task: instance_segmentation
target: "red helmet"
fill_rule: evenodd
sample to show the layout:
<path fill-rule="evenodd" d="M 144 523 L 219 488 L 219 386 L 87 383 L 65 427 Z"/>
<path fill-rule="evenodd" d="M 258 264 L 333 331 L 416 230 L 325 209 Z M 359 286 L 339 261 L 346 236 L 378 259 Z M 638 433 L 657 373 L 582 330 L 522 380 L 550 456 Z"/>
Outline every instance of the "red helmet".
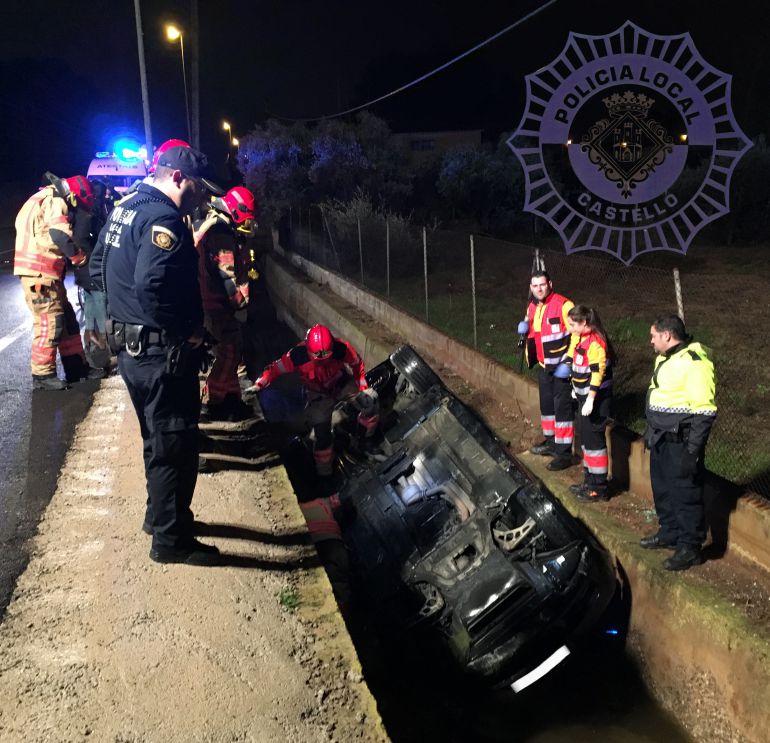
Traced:
<path fill-rule="evenodd" d="M 155 173 L 158 163 L 159 157 L 168 150 L 175 147 L 180 147 L 191 148 L 191 145 L 185 141 L 178 139 L 170 139 L 158 146 L 153 155 L 152 160 L 148 168 L 148 174 L 152 175 Z"/>
<path fill-rule="evenodd" d="M 227 209 L 235 224 L 239 225 L 247 220 L 255 220 L 255 199 L 253 193 L 245 187 L 238 186 L 229 190 L 222 198 Z"/>
<path fill-rule="evenodd" d="M 329 357 L 333 351 L 334 339 L 330 331 L 326 326 L 321 325 L 317 325 L 310 328 L 307 332 L 306 339 L 306 343 L 309 354 L 316 359 L 324 359 Z"/>
<path fill-rule="evenodd" d="M 78 203 L 88 211 L 92 211 L 95 205 L 95 198 L 92 185 L 85 176 L 77 175 L 72 177 L 63 179 L 63 181 L 66 185 L 69 192 L 69 199 L 72 206 L 76 206 Z"/>

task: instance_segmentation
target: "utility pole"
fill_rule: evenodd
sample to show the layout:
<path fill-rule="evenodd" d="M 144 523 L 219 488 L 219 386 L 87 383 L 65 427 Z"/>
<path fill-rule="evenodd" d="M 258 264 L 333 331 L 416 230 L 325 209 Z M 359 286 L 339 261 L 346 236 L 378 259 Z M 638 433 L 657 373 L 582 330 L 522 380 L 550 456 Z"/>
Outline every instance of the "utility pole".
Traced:
<path fill-rule="evenodd" d="M 143 36 L 141 19 L 140 0 L 134 0 L 135 17 L 137 38 L 138 53 L 140 76 L 143 111 L 145 135 L 145 143 L 147 150 L 147 157 L 151 160 L 153 153 L 153 149 L 147 79 L 144 52 Z"/>
<path fill-rule="evenodd" d="M 192 101 L 192 146 L 196 149 L 200 149 L 200 106 L 199 83 L 199 25 L 198 0 L 191 0 L 191 60 L 192 64 L 191 75 Z"/>

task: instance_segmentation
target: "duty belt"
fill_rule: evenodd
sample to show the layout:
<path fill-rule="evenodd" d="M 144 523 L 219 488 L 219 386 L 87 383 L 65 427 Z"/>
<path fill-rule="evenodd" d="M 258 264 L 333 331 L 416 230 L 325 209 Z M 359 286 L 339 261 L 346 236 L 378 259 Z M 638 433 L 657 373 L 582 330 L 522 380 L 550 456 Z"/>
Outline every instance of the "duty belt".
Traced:
<path fill-rule="evenodd" d="M 158 346 L 163 347 L 169 345 L 168 337 L 164 331 L 146 327 L 146 326 L 112 320 L 108 320 L 107 334 L 111 349 L 115 354 L 124 349 L 132 357 L 139 357 L 149 346 Z"/>

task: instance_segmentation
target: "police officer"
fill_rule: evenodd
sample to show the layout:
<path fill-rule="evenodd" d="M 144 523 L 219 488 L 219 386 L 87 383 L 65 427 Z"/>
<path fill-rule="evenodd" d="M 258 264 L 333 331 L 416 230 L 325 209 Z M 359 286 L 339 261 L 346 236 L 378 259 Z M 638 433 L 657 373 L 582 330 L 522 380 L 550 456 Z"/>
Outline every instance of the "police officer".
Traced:
<path fill-rule="evenodd" d="M 668 315 L 655 320 L 650 329 L 652 346 L 658 355 L 647 395 L 645 440 L 650 452 L 650 472 L 655 506 L 659 521 L 658 533 L 642 538 L 640 545 L 645 549 L 672 548 L 676 552 L 662 563 L 667 570 L 684 570 L 702 562 L 701 546 L 705 538 L 705 521 L 703 497 L 704 452 L 709 433 L 716 417 L 714 366 L 705 347 L 687 335 L 683 321 L 677 315 Z"/>
<path fill-rule="evenodd" d="M 113 209 L 92 256 L 91 276 L 106 291 L 109 311 L 108 335 L 139 420 L 142 435 L 148 498 L 143 530 L 153 535 L 150 559 L 160 563 L 179 562 L 206 566 L 218 562 L 218 549 L 194 539 L 191 503 L 197 477 L 197 423 L 200 409 L 198 375 L 203 339 L 203 317 L 197 271 L 197 252 L 183 218 L 201 204 L 208 190 L 219 194 L 223 192 L 204 178 L 208 162 L 204 154 L 185 145 L 167 148 L 160 157 L 152 184 L 145 183 Z"/>

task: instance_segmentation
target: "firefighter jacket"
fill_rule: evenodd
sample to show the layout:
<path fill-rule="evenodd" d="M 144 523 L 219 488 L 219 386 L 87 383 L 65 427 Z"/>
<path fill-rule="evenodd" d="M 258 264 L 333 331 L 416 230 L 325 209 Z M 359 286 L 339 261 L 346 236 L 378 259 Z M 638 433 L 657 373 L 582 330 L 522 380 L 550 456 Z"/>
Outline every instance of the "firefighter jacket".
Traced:
<path fill-rule="evenodd" d="M 75 265 L 80 265 L 86 261 L 86 254 L 74 243 L 68 206 L 65 200 L 58 195 L 54 186 L 48 186 L 41 189 L 26 201 L 17 215 L 15 224 L 16 232 L 14 275 L 63 281 L 67 259 Z"/>
<path fill-rule="evenodd" d="M 704 448 L 717 413 L 715 401 L 715 373 L 713 363 L 709 357 L 709 350 L 697 342 L 683 342 L 656 358 L 654 371 L 647 394 L 646 409 L 647 429 L 645 433 L 645 441 L 651 447 L 666 433 L 677 434 L 686 442 L 688 451 L 693 454 L 700 454 Z"/>
<path fill-rule="evenodd" d="M 108 297 L 109 315 L 115 321 L 143 326 L 148 330 L 161 330 L 172 341 L 188 338 L 202 330 L 203 316 L 198 278 L 198 257 L 191 234 L 173 201 L 154 186 L 142 183 L 133 194 L 124 198 L 111 212 L 106 225 L 100 234 L 90 262 L 91 278 L 99 289 L 104 288 Z"/>
<path fill-rule="evenodd" d="M 199 254 L 199 278 L 204 310 L 209 311 L 228 309 L 235 311 L 246 308 L 248 300 L 248 280 L 241 281 L 240 270 L 242 263 L 240 256 L 241 248 L 235 229 L 230 219 L 222 213 L 212 209 L 203 221 L 195 225 L 194 238 Z"/>
<path fill-rule="evenodd" d="M 261 387 L 266 386 L 283 374 L 297 372 L 304 386 L 312 391 L 327 394 L 332 394 L 343 386 L 351 376 L 357 381 L 360 390 L 367 389 L 368 385 L 365 378 L 365 370 L 363 361 L 355 349 L 344 340 L 335 339 L 331 355 L 324 359 L 315 359 L 310 355 L 304 342 L 297 345 L 267 367 L 256 383 Z"/>
<path fill-rule="evenodd" d="M 572 301 L 561 295 L 552 292 L 540 303 L 530 302 L 527 311 L 527 318 L 529 322 L 529 331 L 528 336 L 534 343 L 527 343 L 527 361 L 532 365 L 530 355 L 534 344 L 538 364 L 548 369 L 553 369 L 561 362 L 569 347 L 570 339 L 570 333 L 567 327 L 567 316 L 569 311 L 575 305 Z"/>
<path fill-rule="evenodd" d="M 612 367 L 608 356 L 607 343 L 601 335 L 592 332 L 581 334 L 573 334 L 567 356 L 564 361 L 571 364 L 571 377 L 572 385 L 576 393 L 580 395 L 586 395 L 590 392 L 597 393 L 601 389 L 609 389 L 612 384 Z"/>

